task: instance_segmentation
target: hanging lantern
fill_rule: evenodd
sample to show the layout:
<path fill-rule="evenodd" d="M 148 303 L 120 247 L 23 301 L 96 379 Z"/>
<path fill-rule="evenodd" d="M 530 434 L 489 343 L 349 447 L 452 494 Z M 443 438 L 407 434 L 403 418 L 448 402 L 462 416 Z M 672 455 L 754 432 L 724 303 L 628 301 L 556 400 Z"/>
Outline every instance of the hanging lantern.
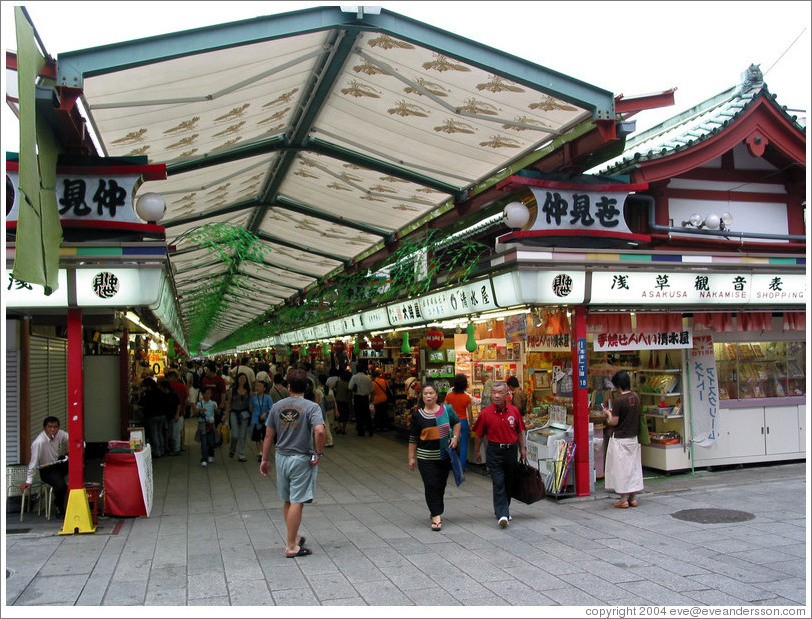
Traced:
<path fill-rule="evenodd" d="M 177 355 L 175 347 L 175 343 L 174 339 L 169 339 L 167 342 L 167 356 L 172 359 L 176 358 Z"/>
<path fill-rule="evenodd" d="M 330 350 L 327 342 L 324 342 L 323 344 L 322 351 L 322 355 L 327 358 L 330 354 Z"/>
<path fill-rule="evenodd" d="M 361 349 L 360 342 L 360 338 L 356 338 L 355 341 L 353 352 L 354 356 L 358 357 L 360 354 Z"/>
<path fill-rule="evenodd" d="M 320 350 L 317 344 L 312 344 L 308 349 L 308 354 L 311 355 L 315 355 L 319 354 Z"/>
<path fill-rule="evenodd" d="M 376 351 L 381 351 L 384 347 L 384 338 L 379 335 L 372 338 L 371 345 L 372 349 Z"/>
<path fill-rule="evenodd" d="M 411 354 L 411 346 L 409 340 L 409 333 L 405 332 L 403 337 L 403 341 L 401 351 L 404 354 Z"/>
<path fill-rule="evenodd" d="M 477 348 L 477 344 L 474 335 L 475 329 L 473 323 L 469 323 L 467 330 L 466 350 L 470 352 L 474 352 Z"/>
<path fill-rule="evenodd" d="M 427 332 L 426 339 L 427 345 L 431 348 L 435 350 L 439 349 L 442 345 L 444 341 L 444 335 L 442 331 L 434 329 Z"/>

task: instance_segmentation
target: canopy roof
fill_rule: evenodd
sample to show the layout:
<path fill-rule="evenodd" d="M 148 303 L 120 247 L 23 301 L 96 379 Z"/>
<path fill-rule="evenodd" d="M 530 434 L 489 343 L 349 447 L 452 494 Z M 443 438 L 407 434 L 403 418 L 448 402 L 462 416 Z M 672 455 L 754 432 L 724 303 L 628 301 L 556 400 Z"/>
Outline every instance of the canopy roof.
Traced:
<path fill-rule="evenodd" d="M 615 118 L 612 93 L 384 9 L 378 14 L 348 13 L 335 6 L 309 9 L 62 54 L 57 57 L 58 85 L 81 89 L 85 108 L 106 156 L 146 156 L 150 163 L 166 163 L 168 180 L 147 182 L 138 191 L 162 193 L 167 203 L 166 226 L 172 267 L 184 324 L 193 342 L 213 344 L 268 310 L 403 235 L 439 211 L 476 193 L 477 184 L 583 123 Z M 200 312 L 216 298 L 216 311 Z"/>

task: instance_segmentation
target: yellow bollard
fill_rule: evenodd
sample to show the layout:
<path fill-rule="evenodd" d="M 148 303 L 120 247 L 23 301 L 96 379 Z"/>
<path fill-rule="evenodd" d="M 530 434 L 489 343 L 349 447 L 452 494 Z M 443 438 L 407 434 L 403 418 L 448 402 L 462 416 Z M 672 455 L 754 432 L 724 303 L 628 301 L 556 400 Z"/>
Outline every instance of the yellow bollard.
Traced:
<path fill-rule="evenodd" d="M 58 533 L 62 535 L 80 533 L 94 533 L 96 528 L 92 520 L 86 489 L 70 489 L 62 530 Z"/>

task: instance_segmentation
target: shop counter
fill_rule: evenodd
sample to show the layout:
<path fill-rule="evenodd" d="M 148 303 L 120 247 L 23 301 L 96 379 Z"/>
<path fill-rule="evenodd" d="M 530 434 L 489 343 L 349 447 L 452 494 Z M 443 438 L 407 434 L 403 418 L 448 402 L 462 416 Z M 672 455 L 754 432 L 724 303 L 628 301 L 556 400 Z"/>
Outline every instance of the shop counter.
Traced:
<path fill-rule="evenodd" d="M 147 444 L 142 450 L 134 452 L 114 453 L 106 453 L 104 460 L 104 508 L 105 514 L 113 516 L 149 516 L 151 511 L 153 499 L 153 477 L 151 447 Z"/>

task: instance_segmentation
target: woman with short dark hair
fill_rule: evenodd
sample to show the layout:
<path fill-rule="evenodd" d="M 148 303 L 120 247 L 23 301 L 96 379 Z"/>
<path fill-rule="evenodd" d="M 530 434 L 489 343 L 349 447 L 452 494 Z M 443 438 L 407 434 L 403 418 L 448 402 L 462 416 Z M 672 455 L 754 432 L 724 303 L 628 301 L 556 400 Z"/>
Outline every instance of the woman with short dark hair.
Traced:
<path fill-rule="evenodd" d="M 602 404 L 603 411 L 606 415 L 611 434 L 607 448 L 605 472 L 605 488 L 612 489 L 620 495 L 620 499 L 613 505 L 617 508 L 637 507 L 638 503 L 635 495 L 643 489 L 643 481 L 641 455 L 641 447 L 638 441 L 639 426 L 641 413 L 639 396 L 631 390 L 630 376 L 627 371 L 621 370 L 613 375 L 611 382 L 618 393 L 612 400 L 608 409 Z"/>

